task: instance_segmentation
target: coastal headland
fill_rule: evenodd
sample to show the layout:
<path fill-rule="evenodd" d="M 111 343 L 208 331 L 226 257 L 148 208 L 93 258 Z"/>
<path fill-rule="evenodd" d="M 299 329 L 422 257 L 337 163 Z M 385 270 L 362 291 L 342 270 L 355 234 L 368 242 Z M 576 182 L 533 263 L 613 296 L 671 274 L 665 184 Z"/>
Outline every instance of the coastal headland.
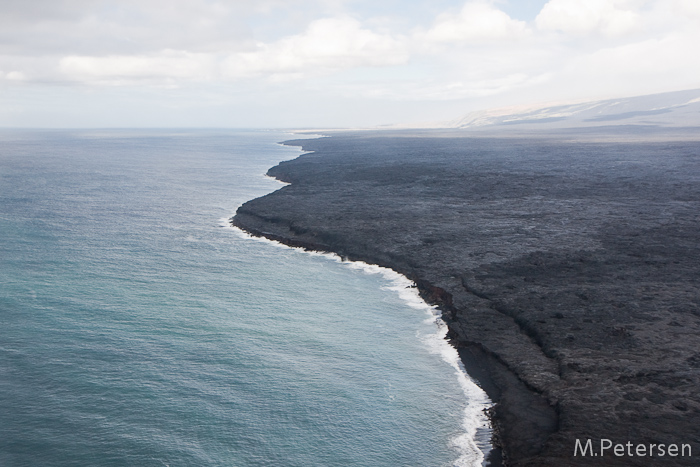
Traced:
<path fill-rule="evenodd" d="M 501 449 L 506 466 L 648 465 L 696 465 L 700 456 L 700 172 L 700 144 L 695 131 L 667 134 L 620 126 L 612 131 L 591 129 L 504 136 L 459 130 L 335 132 L 328 138 L 285 142 L 309 153 L 271 168 L 267 174 L 291 185 L 240 206 L 231 223 L 253 234 L 394 269 L 415 282 L 426 301 L 439 305 L 449 326 L 448 338 L 459 351 L 466 368 L 496 403 L 491 415 L 496 443 Z"/>

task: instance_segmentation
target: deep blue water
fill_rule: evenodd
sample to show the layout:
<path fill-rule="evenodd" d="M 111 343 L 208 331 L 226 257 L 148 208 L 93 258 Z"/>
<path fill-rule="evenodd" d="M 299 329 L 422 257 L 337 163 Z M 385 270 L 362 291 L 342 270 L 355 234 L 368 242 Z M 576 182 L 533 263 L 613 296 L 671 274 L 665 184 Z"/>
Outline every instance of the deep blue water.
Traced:
<path fill-rule="evenodd" d="M 483 395 L 459 371 L 431 313 L 399 277 L 249 238 L 224 223 L 242 202 L 279 188 L 279 183 L 263 176 L 268 167 L 299 154 L 296 149 L 274 144 L 291 136 L 270 131 L 93 131 L 0 131 L 0 462 L 1 466 L 396 466 L 471 465 L 481 461 L 469 433 L 482 422 Z"/>

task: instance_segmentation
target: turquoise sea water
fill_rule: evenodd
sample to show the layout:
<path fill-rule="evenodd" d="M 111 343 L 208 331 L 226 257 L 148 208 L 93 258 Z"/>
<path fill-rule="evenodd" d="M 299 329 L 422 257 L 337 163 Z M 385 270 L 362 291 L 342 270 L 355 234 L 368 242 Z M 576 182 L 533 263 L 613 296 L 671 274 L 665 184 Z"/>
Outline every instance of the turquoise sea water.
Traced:
<path fill-rule="evenodd" d="M 403 466 L 479 465 L 482 456 L 473 440 L 475 430 L 484 424 L 485 396 L 458 370 L 454 353 L 444 342 L 433 315 L 401 278 L 391 273 L 246 237 L 224 222 L 242 202 L 281 187 L 279 183 L 263 176 L 268 167 L 299 154 L 298 150 L 274 144 L 291 135 L 266 131 L 3 131 L 0 139 L 0 466 Z M 489 433 L 479 428 L 477 437 L 483 449 Z"/>

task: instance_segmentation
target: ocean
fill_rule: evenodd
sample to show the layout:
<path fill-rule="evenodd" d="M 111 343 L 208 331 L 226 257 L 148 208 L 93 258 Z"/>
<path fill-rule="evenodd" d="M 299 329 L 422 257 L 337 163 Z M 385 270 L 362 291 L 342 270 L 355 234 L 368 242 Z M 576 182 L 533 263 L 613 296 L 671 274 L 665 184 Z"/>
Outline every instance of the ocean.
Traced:
<path fill-rule="evenodd" d="M 278 131 L 180 130 L 2 130 L 0 137 L 0 466 L 473 466 L 481 464 L 490 436 L 483 410 L 490 402 L 460 367 L 456 353 L 446 342 L 438 312 L 420 300 L 410 282 L 392 271 L 290 248 L 246 235 L 226 222 L 241 203 L 280 188 L 282 184 L 263 175 L 269 167 L 300 155 L 299 149 L 275 144 L 298 136 Z"/>

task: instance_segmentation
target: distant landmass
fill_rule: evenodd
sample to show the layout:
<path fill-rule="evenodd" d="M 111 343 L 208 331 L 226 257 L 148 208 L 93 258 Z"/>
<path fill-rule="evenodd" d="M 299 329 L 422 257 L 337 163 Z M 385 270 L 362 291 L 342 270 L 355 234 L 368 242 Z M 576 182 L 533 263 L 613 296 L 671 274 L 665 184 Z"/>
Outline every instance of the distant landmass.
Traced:
<path fill-rule="evenodd" d="M 509 126 L 517 127 L 524 130 L 539 129 L 553 129 L 629 125 L 636 125 L 662 127 L 693 127 L 700 126 L 700 89 L 689 90 L 648 95 L 634 97 L 561 104 L 541 104 L 537 105 L 508 107 L 472 112 L 461 118 L 444 123 L 444 128 L 474 129 L 504 129 Z"/>

